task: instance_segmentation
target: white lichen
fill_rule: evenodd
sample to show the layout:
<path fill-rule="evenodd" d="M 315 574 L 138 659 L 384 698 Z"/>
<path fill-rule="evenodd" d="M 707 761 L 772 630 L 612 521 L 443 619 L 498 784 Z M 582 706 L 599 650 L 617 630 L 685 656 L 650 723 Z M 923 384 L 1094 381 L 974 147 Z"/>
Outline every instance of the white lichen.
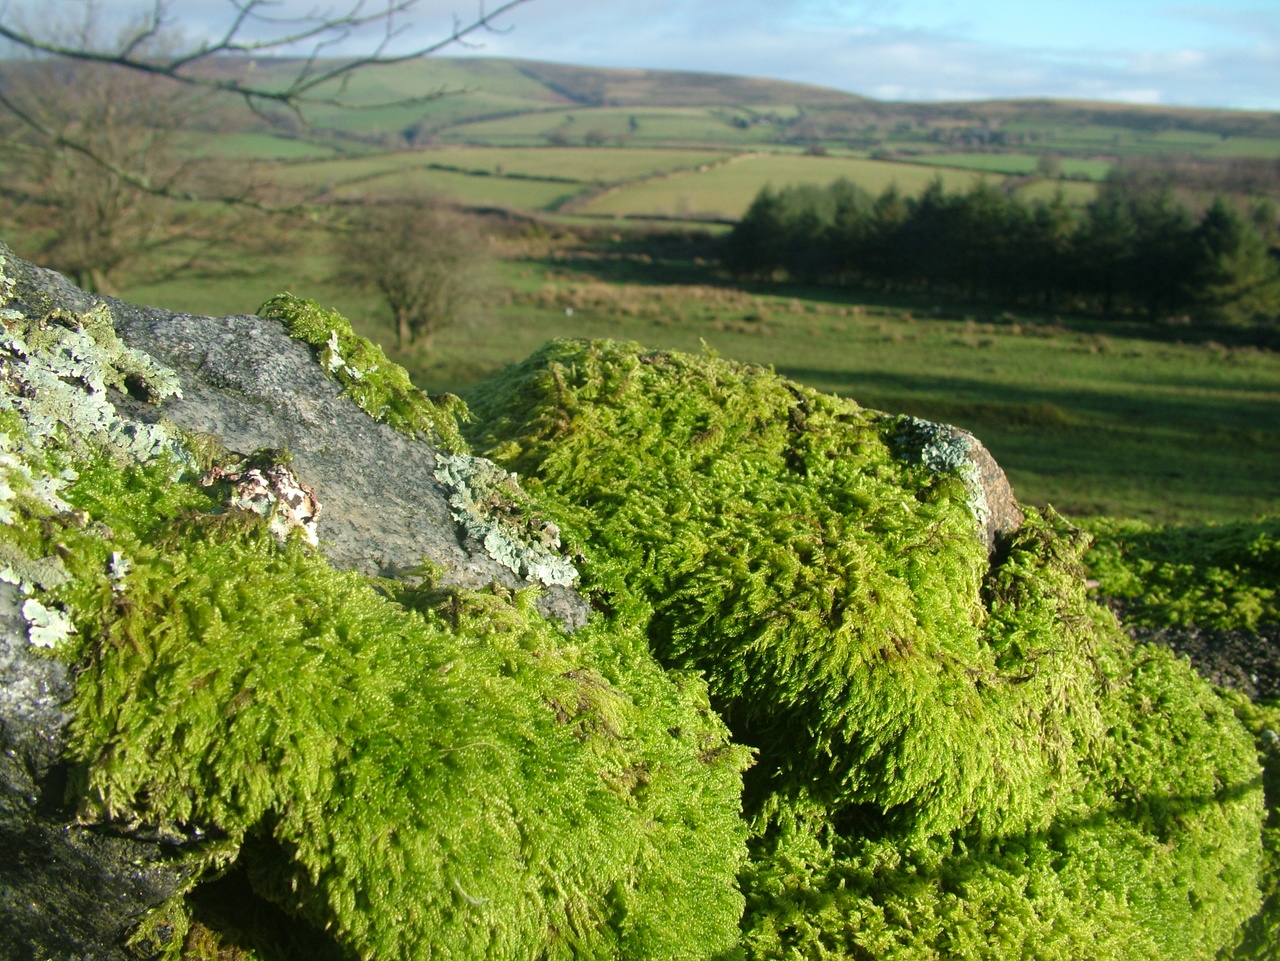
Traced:
<path fill-rule="evenodd" d="M 916 460 L 935 474 L 956 473 L 964 484 L 966 491 L 966 505 L 974 517 L 980 529 L 984 530 L 992 514 L 981 476 L 972 452 L 973 436 L 956 427 L 905 415 L 895 419 L 897 430 L 897 441 L 911 459 Z"/>
<path fill-rule="evenodd" d="M 142 462 L 169 455 L 185 466 L 190 459 L 183 445 L 160 425 L 136 421 L 122 416 L 110 399 L 109 388 L 123 390 L 132 385 L 153 401 L 180 395 L 177 376 L 145 355 L 122 344 L 111 329 L 108 309 L 102 304 L 83 316 L 56 314 L 40 319 L 22 317 L 20 322 L 8 321 L 0 330 L 0 410 L 15 410 L 23 420 L 30 441 L 41 448 L 55 442 L 80 450 L 90 446 L 104 447 Z"/>
<path fill-rule="evenodd" d="M 20 320 L 23 316 L 21 312 L 8 306 L 13 297 L 16 281 L 7 271 L 7 256 L 3 249 L 0 249 L 0 321 Z"/>
<path fill-rule="evenodd" d="M 531 510 L 527 497 L 519 486 L 517 476 L 500 468 L 487 459 L 438 451 L 434 475 L 446 488 L 452 515 L 468 536 L 481 544 L 490 557 L 527 580 L 547 585 L 571 586 L 578 579 L 578 573 L 571 562 L 560 554 L 560 531 L 554 523 L 537 517 Z"/>
<path fill-rule="evenodd" d="M 340 372 L 352 380 L 357 381 L 364 379 L 366 372 L 348 364 L 341 354 L 340 349 L 339 332 L 335 329 L 330 331 L 329 339 L 325 343 L 321 355 L 321 363 L 329 374 L 333 375 Z M 367 373 L 372 373 L 378 369 L 375 363 Z"/>
<path fill-rule="evenodd" d="M 299 530 L 307 544 L 318 546 L 318 523 L 321 506 L 314 489 L 302 484 L 292 470 L 285 465 L 277 464 L 239 471 L 216 467 L 201 478 L 201 486 L 209 486 L 221 482 L 231 486 L 228 507 L 251 511 L 269 519 L 269 529 L 282 542 L 286 542 L 294 530 Z"/>
<path fill-rule="evenodd" d="M 123 592 L 125 578 L 133 566 L 128 558 L 118 551 L 113 551 L 110 557 L 108 568 L 108 575 L 114 592 Z"/>
<path fill-rule="evenodd" d="M 50 608 L 33 598 L 29 598 L 23 602 L 22 613 L 28 625 L 28 640 L 32 646 L 55 650 L 62 646 L 76 630 L 65 612 L 57 608 Z"/>

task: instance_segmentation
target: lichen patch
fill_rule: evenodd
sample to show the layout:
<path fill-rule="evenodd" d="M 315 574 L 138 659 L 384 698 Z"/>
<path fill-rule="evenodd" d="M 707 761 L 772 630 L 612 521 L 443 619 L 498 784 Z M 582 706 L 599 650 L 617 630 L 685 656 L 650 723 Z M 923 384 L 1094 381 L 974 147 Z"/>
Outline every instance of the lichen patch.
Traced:
<path fill-rule="evenodd" d="M 973 454 L 973 436 L 952 425 L 937 423 L 905 415 L 891 419 L 895 422 L 897 440 L 910 458 L 937 474 L 956 473 L 963 482 L 967 493 L 966 504 L 981 530 L 985 530 L 992 513 L 979 469 Z"/>
<path fill-rule="evenodd" d="M 492 558 L 525 579 L 546 585 L 572 586 L 579 576 L 572 563 L 557 552 L 561 546 L 559 527 L 536 513 L 529 498 L 520 488 L 517 475 L 498 467 L 488 460 L 467 455 L 452 455 L 441 452 L 437 457 L 436 477 L 447 489 L 451 513 L 466 535 L 480 543 Z"/>
<path fill-rule="evenodd" d="M 200 485 L 208 487 L 220 482 L 230 485 L 229 506 L 258 514 L 269 519 L 270 531 L 282 542 L 286 542 L 294 530 L 299 530 L 304 540 L 312 546 L 318 546 L 318 522 L 322 507 L 314 489 L 301 483 L 294 472 L 282 463 L 237 471 L 227 470 L 216 466 L 201 477 Z"/>
<path fill-rule="evenodd" d="M 23 602 L 22 613 L 28 624 L 28 640 L 34 646 L 56 650 L 63 646 L 76 630 L 66 612 L 54 607 L 47 607 L 38 600 L 29 598 Z"/>

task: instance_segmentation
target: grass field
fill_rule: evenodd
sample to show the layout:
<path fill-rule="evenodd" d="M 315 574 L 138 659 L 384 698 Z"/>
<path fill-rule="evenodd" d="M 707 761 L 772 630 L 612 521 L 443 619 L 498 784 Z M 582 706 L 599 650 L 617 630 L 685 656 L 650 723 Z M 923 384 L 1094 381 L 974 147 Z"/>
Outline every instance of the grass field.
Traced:
<path fill-rule="evenodd" d="M 928 164 L 833 156 L 807 156 L 796 151 L 734 154 L 727 151 L 602 147 L 445 147 L 281 165 L 275 176 L 280 183 L 297 187 L 333 187 L 335 196 L 345 199 L 389 197 L 417 190 L 438 193 L 468 205 L 509 207 L 533 211 L 552 211 L 593 186 L 622 184 L 575 207 L 575 212 L 590 216 L 737 219 L 765 184 L 827 183 L 844 176 L 875 195 L 893 183 L 908 196 L 917 194 L 938 177 L 949 190 L 966 190 L 979 179 L 1002 180 L 1000 156 L 973 155 L 988 162 L 967 170 L 940 165 L 946 154 Z M 1033 179 L 1017 187 L 1024 195 L 1047 199 L 1060 188 L 1070 203 L 1084 204 L 1093 199 L 1097 186 L 1086 182 Z"/>
<path fill-rule="evenodd" d="M 589 183 L 611 183 L 714 163 L 733 155 L 726 151 L 694 151 L 673 149 L 564 147 L 498 148 L 451 147 L 403 154 L 408 162 L 414 159 L 497 175 L 566 178 Z"/>
<path fill-rule="evenodd" d="M 1098 192 L 1098 185 L 1089 182 L 1071 181 L 1063 181 L 1051 179 L 1037 179 L 1021 185 L 1017 189 L 1018 196 L 1026 200 L 1051 200 L 1056 193 L 1061 192 L 1068 203 L 1079 206 L 1085 205 L 1096 199 Z"/>
<path fill-rule="evenodd" d="M 339 198 L 384 197 L 413 192 L 437 193 L 468 205 L 509 207 L 531 211 L 548 211 L 579 193 L 599 184 L 614 183 L 713 164 L 732 155 L 722 151 L 704 151 L 598 148 L 481 148 L 469 147 L 405 151 L 358 158 L 344 158 L 279 166 L 274 175 L 279 183 L 293 187 L 328 188 Z"/>
<path fill-rule="evenodd" d="M 439 134 L 444 141 L 513 146 L 541 142 L 555 133 L 576 144 L 582 144 L 587 136 L 593 133 L 639 146 L 658 144 L 697 144 L 741 149 L 771 143 L 773 130 L 759 126 L 735 127 L 729 121 L 729 115 L 719 108 L 687 107 L 577 108 L 462 123 L 443 129 Z"/>
<path fill-rule="evenodd" d="M 1040 160 L 1038 155 L 1018 153 L 956 153 L 946 152 L 913 157 L 903 157 L 904 161 L 929 165 L 1021 176 L 1026 176 L 1035 173 Z M 1114 164 L 1107 161 L 1064 158 L 1060 160 L 1063 174 L 1068 177 L 1082 177 L 1094 181 L 1103 180 Z"/>
<path fill-rule="evenodd" d="M 197 157 L 238 160 L 281 160 L 322 159 L 334 156 L 336 151 L 330 146 L 264 133 L 235 133 L 227 134 L 189 135 L 181 146 Z"/>
<path fill-rule="evenodd" d="M 741 216 L 762 187 L 769 183 L 778 188 L 792 183 L 829 183 L 844 176 L 875 195 L 894 182 L 906 194 L 917 194 L 936 177 L 941 177 L 947 189 L 964 190 L 983 174 L 882 161 L 794 155 L 759 154 L 738 156 L 733 162 L 702 172 L 694 172 L 640 182 L 602 195 L 581 206 L 584 213 L 624 216 L 686 216 L 695 215 L 734 219 Z"/>
<path fill-rule="evenodd" d="M 400 103 L 368 110 L 316 109 L 308 141 L 247 117 L 243 129 L 190 137 L 185 148 L 206 157 L 251 160 L 283 187 L 329 189 L 331 198 L 354 202 L 429 190 L 466 205 L 527 212 L 545 222 L 514 240 L 508 217 L 492 296 L 472 322 L 442 331 L 431 350 L 398 356 L 424 388 L 460 392 L 554 337 L 612 337 L 695 351 L 706 345 L 728 357 L 770 365 L 814 387 L 845 394 L 868 406 L 949 421 L 974 430 L 995 453 L 1024 499 L 1082 515 L 1104 513 L 1161 521 L 1245 519 L 1280 506 L 1280 358 L 1229 332 L 1211 334 L 1223 343 L 1178 343 L 1196 331 L 1043 316 L 998 316 L 976 305 L 843 292 L 730 289 L 716 272 L 713 235 L 744 212 L 761 187 L 849 179 L 874 194 L 891 184 L 912 196 L 937 177 L 953 192 L 983 181 L 1015 189 L 1022 197 L 1047 199 L 1060 190 L 1073 205 L 1091 202 L 1112 164 L 1127 158 L 1280 158 L 1280 119 L 1265 114 L 1038 101 L 973 104 L 891 104 L 775 81 L 638 71 L 615 71 L 487 59 L 417 61 L 359 75 L 350 92 L 358 104 Z M 268 257 L 242 256 L 238 274 L 184 276 L 124 291 L 137 302 L 213 314 L 251 311 L 282 288 L 313 297 L 347 314 L 364 333 L 391 342 L 390 316 L 373 294 L 334 283 L 334 253 L 322 236 L 300 232 L 292 248 Z M 1043 152 L 1061 154 L 1065 181 L 1033 176 Z M 662 218 L 656 232 L 629 234 L 628 218 Z M 446 90 L 454 95 L 416 103 L 402 101 Z M 891 161 L 867 156 L 882 150 L 903 152 Z M 819 143 L 827 156 L 804 153 Z"/>
<path fill-rule="evenodd" d="M 664 260 L 661 249 L 639 254 L 625 242 L 617 248 L 551 250 L 538 258 L 501 261 L 490 304 L 473 322 L 442 331 L 430 351 L 396 356 L 428 390 L 464 393 L 504 365 L 523 358 L 551 337 L 607 337 L 696 352 L 708 347 L 727 357 L 769 365 L 811 386 L 851 397 L 866 406 L 952 422 L 975 432 L 1006 468 L 1020 498 L 1078 515 L 1109 514 L 1165 522 L 1245 519 L 1280 508 L 1280 355 L 1250 347 L 1176 342 L 1176 330 L 1153 330 L 1142 325 L 991 314 L 971 305 L 938 304 L 798 290 L 792 296 L 718 286 L 697 262 Z M 389 316 L 373 295 L 332 283 L 332 260 L 318 244 L 313 251 L 258 265 L 254 272 L 235 278 L 193 278 L 125 291 L 128 300 L 205 313 L 247 312 L 281 288 L 318 299 L 348 315 L 362 332 L 389 345 L 393 338 Z"/>

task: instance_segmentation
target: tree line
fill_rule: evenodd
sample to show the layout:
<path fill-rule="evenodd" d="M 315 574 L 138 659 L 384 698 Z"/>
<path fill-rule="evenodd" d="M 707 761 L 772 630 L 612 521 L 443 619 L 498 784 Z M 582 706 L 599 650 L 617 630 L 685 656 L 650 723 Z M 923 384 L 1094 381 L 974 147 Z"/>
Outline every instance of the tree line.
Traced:
<path fill-rule="evenodd" d="M 805 185 L 762 189 L 724 244 L 723 263 L 739 277 L 866 285 L 887 289 L 934 292 L 1011 304 L 1030 304 L 1054 309 L 1139 314 L 1155 319 L 1178 316 L 1233 323 L 1275 323 L 1280 315 L 1280 249 L 1275 206 L 1260 200 L 1246 216 L 1220 196 L 1198 214 L 1177 201 L 1169 189 L 1149 189 L 1123 177 L 1105 182 L 1094 202 L 1082 208 L 1069 205 L 1060 192 L 1049 200 L 1026 200 L 983 181 L 963 193 L 947 193 L 938 179 L 917 197 L 906 197 L 892 184 L 876 198 L 844 178 L 827 186 Z"/>

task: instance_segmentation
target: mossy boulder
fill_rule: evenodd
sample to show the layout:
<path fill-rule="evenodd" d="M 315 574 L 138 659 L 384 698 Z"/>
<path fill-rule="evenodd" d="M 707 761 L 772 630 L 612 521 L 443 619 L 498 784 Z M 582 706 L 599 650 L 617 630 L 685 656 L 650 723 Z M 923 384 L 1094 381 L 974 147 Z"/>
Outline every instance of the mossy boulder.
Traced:
<path fill-rule="evenodd" d="M 740 796 L 747 751 L 731 744 L 698 676 L 662 670 L 637 631 L 599 619 L 586 625 L 571 563 L 552 564 L 548 523 L 506 473 L 489 464 L 485 493 L 465 516 L 454 501 L 482 462 L 467 458 L 472 474 L 447 475 L 440 408 L 393 370 L 376 392 L 352 396 L 324 349 L 293 338 L 282 319 L 175 315 L 92 299 L 55 276 L 5 257 L 0 274 L 0 619 L 5 631 L 0 833 L 13 856 L 0 865 L 0 930 L 7 957 L 705 958 L 734 948 L 744 900 L 735 880 L 746 854 Z M 306 501 L 321 549 L 279 523 L 293 497 Z M 322 312 L 367 380 L 382 361 Z M 381 424 L 384 407 L 359 402 L 395 394 L 400 423 Z M 235 488 L 253 476 L 252 498 Z"/>
<path fill-rule="evenodd" d="M 1058 516 L 1016 505 L 995 463 L 970 435 L 812 392 L 759 367 L 614 343 L 555 342 L 479 390 L 470 404 L 424 396 L 338 316 L 298 297 L 275 298 L 260 317 L 200 318 L 98 300 L 0 253 L 0 668 L 6 685 L 0 703 L 0 835 L 18 857 L 0 863 L 0 940 L 40 955 L 191 958 L 731 959 L 1226 958 L 1239 940 L 1262 958 L 1272 924 L 1251 918 L 1276 873 L 1264 871 L 1262 778 L 1255 746 L 1271 716 L 1215 692 L 1169 652 L 1134 644 L 1087 594 L 1081 556 L 1089 538 Z M 112 904 L 94 908 L 95 877 Z"/>
<path fill-rule="evenodd" d="M 645 632 L 655 653 L 668 668 L 701 671 L 734 736 L 760 752 L 744 797 L 753 824 L 752 861 L 741 877 L 748 901 L 743 948 L 751 958 L 1214 958 L 1258 906 L 1263 799 L 1255 747 L 1230 706 L 1170 653 L 1133 645 L 1108 611 L 1089 602 L 1080 558 L 1089 538 L 1056 516 L 1027 509 L 1025 523 L 989 555 L 971 465 L 961 457 L 923 456 L 915 424 L 802 388 L 762 368 L 614 343 L 558 342 L 495 379 L 472 398 L 477 448 L 523 477 L 527 489 L 562 520 L 565 540 L 581 558 L 582 588 L 597 606 Z"/>

